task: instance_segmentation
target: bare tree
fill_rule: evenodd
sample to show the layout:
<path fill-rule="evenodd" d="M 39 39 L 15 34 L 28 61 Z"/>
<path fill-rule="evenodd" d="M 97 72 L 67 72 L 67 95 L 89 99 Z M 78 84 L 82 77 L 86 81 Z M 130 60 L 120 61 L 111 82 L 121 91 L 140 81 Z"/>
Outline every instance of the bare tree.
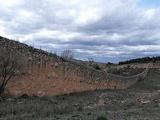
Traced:
<path fill-rule="evenodd" d="M 4 92 L 8 82 L 15 76 L 15 74 L 19 72 L 24 64 L 24 61 L 22 60 L 23 58 L 19 52 L 12 49 L 10 49 L 6 47 L 4 48 L 0 48 L 0 94 L 1 96 Z"/>
<path fill-rule="evenodd" d="M 63 52 L 62 50 L 61 57 L 65 59 L 70 60 L 74 58 L 74 55 L 72 51 L 70 50 L 64 50 Z"/>

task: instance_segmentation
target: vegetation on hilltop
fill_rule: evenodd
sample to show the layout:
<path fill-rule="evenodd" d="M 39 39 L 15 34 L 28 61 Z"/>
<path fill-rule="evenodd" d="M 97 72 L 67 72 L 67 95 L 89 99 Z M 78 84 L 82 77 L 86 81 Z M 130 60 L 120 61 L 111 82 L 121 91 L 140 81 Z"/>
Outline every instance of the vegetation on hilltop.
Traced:
<path fill-rule="evenodd" d="M 156 63 L 160 61 L 160 56 L 156 56 L 158 57 L 146 57 L 133 59 L 125 61 L 119 62 L 119 65 L 127 64 L 134 63 L 150 63 L 151 62 Z"/>

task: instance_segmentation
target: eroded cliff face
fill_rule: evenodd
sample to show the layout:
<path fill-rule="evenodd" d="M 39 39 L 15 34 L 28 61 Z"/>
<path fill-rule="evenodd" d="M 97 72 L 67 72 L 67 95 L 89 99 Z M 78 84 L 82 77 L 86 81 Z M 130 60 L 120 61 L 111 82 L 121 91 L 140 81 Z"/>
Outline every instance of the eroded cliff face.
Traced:
<path fill-rule="evenodd" d="M 97 84 L 101 86 L 101 87 L 105 87 L 107 89 L 125 89 L 136 83 L 139 80 L 144 79 L 147 74 L 148 70 L 148 68 L 147 68 L 142 72 L 138 74 L 133 76 L 125 77 L 118 75 L 112 74 L 102 71 L 98 70 L 88 67 L 87 67 L 83 65 L 72 62 L 64 62 L 60 63 L 55 63 L 58 65 L 54 66 L 54 70 L 53 70 L 57 76 L 61 76 L 61 79 L 70 80 L 74 81 L 87 83 L 90 84 Z"/>
<path fill-rule="evenodd" d="M 7 47 L 23 54 L 26 58 L 25 62 L 25 66 L 19 75 L 15 76 L 14 80 L 9 83 L 8 88 L 11 94 L 20 94 L 25 93 L 39 95 L 39 94 L 48 95 L 53 95 L 59 93 L 66 93 L 71 92 L 88 90 L 103 89 L 125 89 L 131 86 L 141 79 L 144 79 L 148 71 L 148 67 L 146 67 L 146 70 L 139 74 L 134 76 L 126 77 L 121 76 L 107 73 L 107 72 L 99 70 L 97 70 L 93 68 L 80 63 L 80 62 L 69 61 L 57 56 L 54 54 L 48 53 L 42 50 L 36 49 L 32 47 L 15 41 L 9 40 L 5 38 L 0 37 L 0 47 Z"/>

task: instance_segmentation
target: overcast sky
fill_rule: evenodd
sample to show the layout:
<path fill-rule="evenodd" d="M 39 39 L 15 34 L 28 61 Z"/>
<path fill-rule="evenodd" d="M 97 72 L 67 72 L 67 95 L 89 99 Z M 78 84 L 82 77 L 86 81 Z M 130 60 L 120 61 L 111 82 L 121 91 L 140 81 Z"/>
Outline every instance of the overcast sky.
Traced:
<path fill-rule="evenodd" d="M 67 49 L 71 49 L 74 53 L 76 58 L 80 59 L 87 60 L 87 58 L 93 58 L 97 61 L 106 62 L 115 62 L 127 59 L 146 56 L 155 56 L 160 55 L 160 0 L 0 0 L 0 35 L 6 37 L 14 39 L 34 46 L 40 48 L 50 51 L 59 53 L 63 50 Z"/>

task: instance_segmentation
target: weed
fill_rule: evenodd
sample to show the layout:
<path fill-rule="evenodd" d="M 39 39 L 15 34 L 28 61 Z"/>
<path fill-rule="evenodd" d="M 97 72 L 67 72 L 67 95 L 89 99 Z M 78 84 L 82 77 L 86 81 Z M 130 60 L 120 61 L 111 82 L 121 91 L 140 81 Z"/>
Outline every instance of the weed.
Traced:
<path fill-rule="evenodd" d="M 96 119 L 97 120 L 107 120 L 107 118 L 103 116 L 101 116 Z"/>

